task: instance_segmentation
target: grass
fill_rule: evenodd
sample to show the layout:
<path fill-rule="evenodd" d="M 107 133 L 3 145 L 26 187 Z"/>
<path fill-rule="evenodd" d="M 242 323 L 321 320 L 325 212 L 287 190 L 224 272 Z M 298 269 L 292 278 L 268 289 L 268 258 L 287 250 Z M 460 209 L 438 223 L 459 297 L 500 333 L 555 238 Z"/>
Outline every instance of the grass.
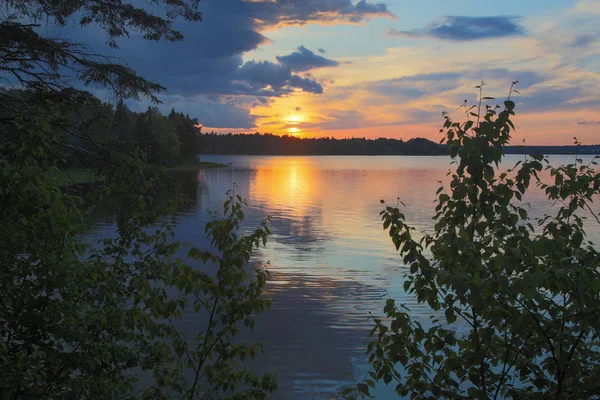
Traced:
<path fill-rule="evenodd" d="M 96 174 L 92 168 L 67 168 L 59 170 L 54 173 L 55 178 L 58 180 L 59 186 L 68 186 L 80 184 L 85 184 L 101 182 L 104 180 L 104 177 Z M 196 163 L 190 163 L 176 164 L 167 167 L 168 170 L 173 171 L 194 171 L 200 169 L 207 169 L 228 167 L 228 165 L 224 164 L 208 162 L 198 162 Z"/>

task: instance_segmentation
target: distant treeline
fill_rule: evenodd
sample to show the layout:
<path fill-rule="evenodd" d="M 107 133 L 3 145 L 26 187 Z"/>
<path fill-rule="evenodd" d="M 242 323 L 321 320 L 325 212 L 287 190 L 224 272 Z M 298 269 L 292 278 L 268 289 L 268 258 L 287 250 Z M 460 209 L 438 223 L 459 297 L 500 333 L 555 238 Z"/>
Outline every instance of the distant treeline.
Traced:
<path fill-rule="evenodd" d="M 254 155 L 439 155 L 448 154 L 445 147 L 426 139 L 416 138 L 406 141 L 395 139 L 382 138 L 374 139 L 357 138 L 339 139 L 327 137 L 321 138 L 302 138 L 286 135 L 282 136 L 256 133 L 252 134 L 224 134 L 209 133 L 201 135 L 200 142 L 201 154 L 231 154 Z"/>
<path fill-rule="evenodd" d="M 565 155 L 577 154 L 586 155 L 593 155 L 600 154 L 600 145 L 585 145 L 575 146 L 572 145 L 568 146 L 505 146 L 505 154 L 526 154 Z"/>
<path fill-rule="evenodd" d="M 405 141 L 397 139 L 381 138 L 376 139 L 356 138 L 339 139 L 327 137 L 319 138 L 302 138 L 286 135 L 282 136 L 266 133 L 243 134 L 239 133 L 218 134 L 211 131 L 211 133 L 201 134 L 199 140 L 201 154 L 280 155 L 444 155 L 449 153 L 447 147 L 424 138 L 416 138 Z M 505 154 L 600 154 L 600 145 L 583 145 L 578 147 L 574 146 L 505 146 Z"/>

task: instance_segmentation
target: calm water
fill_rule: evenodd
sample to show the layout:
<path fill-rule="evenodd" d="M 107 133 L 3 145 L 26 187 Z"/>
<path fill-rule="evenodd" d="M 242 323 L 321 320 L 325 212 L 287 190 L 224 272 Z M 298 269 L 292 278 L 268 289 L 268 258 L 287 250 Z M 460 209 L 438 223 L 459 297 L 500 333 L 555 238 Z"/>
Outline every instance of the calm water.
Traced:
<path fill-rule="evenodd" d="M 183 177 L 187 194 L 196 200 L 195 206 L 179 212 L 173 220 L 177 238 L 205 247 L 204 227 L 210 211 L 221 210 L 226 191 L 236 182 L 236 193 L 248 199 L 247 226 L 254 226 L 269 214 L 273 233 L 266 247 L 256 255 L 261 262 L 268 262 L 272 278 L 267 287 L 273 301 L 272 310 L 258 317 L 255 331 L 248 338 L 265 341 L 265 354 L 260 356 L 256 369 L 278 373 L 280 389 L 275 398 L 288 399 L 329 399 L 343 387 L 364 376 L 366 370 L 364 344 L 371 326 L 370 314 L 381 315 L 386 293 L 409 306 L 416 318 L 429 318 L 428 309 L 419 306 L 402 291 L 404 267 L 380 221 L 381 198 L 394 205 L 399 197 L 406 205 L 404 209 L 408 222 L 421 231 L 431 231 L 435 193 L 440 181 L 444 181 L 449 167 L 449 157 L 411 157 L 403 156 L 353 157 L 347 156 L 311 157 L 201 156 L 202 161 L 233 163 L 230 168 L 206 170 Z M 540 193 L 534 193 L 527 199 L 534 214 L 540 214 L 550 207 Z M 112 235 L 115 229 L 114 217 L 110 216 L 100 222 L 94 236 Z M 193 333 L 200 323 L 190 317 L 183 322 L 184 330 Z M 589 223 L 590 240 L 600 240 L 600 226 Z M 551 158 L 553 163 L 573 162 L 573 157 L 560 156 Z M 504 165 L 511 166 L 523 156 L 509 156 Z M 391 397 L 385 388 L 380 388 L 376 396 L 383 399 Z"/>

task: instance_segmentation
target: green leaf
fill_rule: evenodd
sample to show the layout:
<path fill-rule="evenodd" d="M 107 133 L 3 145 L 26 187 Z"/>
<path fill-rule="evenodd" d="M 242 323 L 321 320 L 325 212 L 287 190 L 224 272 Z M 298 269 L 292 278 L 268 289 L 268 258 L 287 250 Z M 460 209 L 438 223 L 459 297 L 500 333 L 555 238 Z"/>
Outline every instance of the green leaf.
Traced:
<path fill-rule="evenodd" d="M 445 315 L 447 322 L 448 323 L 450 324 L 455 322 L 456 320 L 456 316 L 453 309 L 451 308 L 447 308 L 445 311 Z"/>
<path fill-rule="evenodd" d="M 369 389 L 367 384 L 363 383 L 359 383 L 355 386 L 357 386 L 357 389 L 360 394 L 368 396 L 369 394 Z"/>

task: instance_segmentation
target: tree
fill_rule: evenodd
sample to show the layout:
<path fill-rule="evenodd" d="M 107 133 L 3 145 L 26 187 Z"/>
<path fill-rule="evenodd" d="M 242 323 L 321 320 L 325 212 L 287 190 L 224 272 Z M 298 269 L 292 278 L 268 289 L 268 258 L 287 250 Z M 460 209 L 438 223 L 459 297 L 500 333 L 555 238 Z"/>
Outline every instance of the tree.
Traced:
<path fill-rule="evenodd" d="M 0 398 L 24 399 L 82 398 L 169 398 L 174 395 L 190 399 L 239 398 L 258 399 L 266 397 L 276 386 L 272 375 L 256 376 L 241 363 L 263 349 L 258 344 L 238 344 L 235 339 L 242 323 L 252 328 L 254 315 L 269 307 L 270 303 L 263 293 L 267 273 L 257 267 L 250 276 L 245 268 L 255 248 L 265 244 L 269 231 L 265 224 L 246 235 L 239 236 L 243 201 L 238 197 L 230 196 L 222 217 L 215 216 L 205 227 L 216 251 L 210 252 L 173 240 L 171 228 L 164 223 L 149 231 L 148 226 L 166 211 L 163 205 L 155 215 L 147 207 L 147 200 L 160 185 L 147 173 L 136 175 L 115 162 L 114 173 L 107 172 L 112 195 L 124 198 L 129 209 L 121 223 L 117 237 L 101 240 L 96 250 L 82 243 L 85 222 L 83 209 L 92 210 L 79 197 L 64 193 L 34 165 L 8 163 L 0 160 L 1 210 L 0 287 Z M 188 312 L 194 312 L 206 322 L 195 338 L 184 337 L 176 327 L 176 320 Z M 189 258 L 217 265 L 216 276 L 187 263 L 176 254 L 187 247 Z M 28 159 L 31 153 L 23 146 L 21 155 Z M 151 377 L 140 380 L 139 375 L 143 370 Z"/>
<path fill-rule="evenodd" d="M 135 133 L 135 126 L 136 120 L 135 115 L 124 103 L 123 99 L 119 99 L 115 108 L 115 112 L 114 113 L 112 131 L 119 146 L 121 146 L 127 151 L 132 151 L 135 147 L 136 140 Z"/>
<path fill-rule="evenodd" d="M 198 10 L 200 0 L 155 0 L 157 14 L 152 14 L 149 10 L 139 7 L 137 2 L 113 0 L 99 2 L 90 0 L 53 2 L 42 0 L 7 0 L 4 20 L 0 24 L 0 71 L 10 81 L 19 83 L 26 87 L 36 87 L 51 90 L 57 90 L 70 87 L 69 81 L 64 78 L 75 78 L 87 85 L 98 84 L 112 89 L 118 98 L 138 98 L 145 95 L 157 101 L 154 93 L 165 89 L 138 76 L 133 71 L 116 60 L 100 55 L 83 45 L 67 40 L 45 36 L 39 30 L 41 21 L 59 26 L 65 26 L 73 20 L 78 21 L 80 26 L 95 25 L 105 32 L 108 45 L 118 49 L 118 39 L 129 37 L 131 32 L 139 32 L 148 40 L 180 41 L 184 36 L 172 26 L 178 17 L 190 21 L 199 21 L 202 15 Z"/>
<path fill-rule="evenodd" d="M 0 77 L 5 84 L 0 90 L 0 111 L 3 115 L 0 123 L 12 129 L 18 124 L 13 118 L 29 118 L 17 111 L 28 106 L 20 103 L 13 104 L 5 97 L 7 88 L 14 87 L 37 91 L 35 98 L 20 98 L 26 102 L 36 101 L 39 108 L 48 114 L 58 105 L 66 110 L 79 108 L 91 100 L 77 88 L 84 86 L 107 89 L 119 100 L 146 97 L 158 103 L 157 93 L 166 90 L 162 86 L 142 78 L 116 58 L 104 56 L 95 52 L 86 45 L 70 40 L 48 36 L 40 23 L 62 27 L 75 21 L 81 26 L 93 25 L 105 32 L 107 44 L 117 50 L 119 40 L 129 37 L 132 32 L 140 33 L 146 40 L 159 40 L 178 41 L 183 40 L 183 35 L 172 26 L 176 20 L 199 21 L 202 15 L 198 10 L 200 0 L 155 0 L 151 9 L 140 7 L 140 2 L 119 0 L 97 1 L 93 0 L 50 2 L 43 0 L 8 0 L 0 25 Z M 68 124 L 62 122 L 46 133 L 54 136 L 55 141 L 65 140 L 65 132 L 71 136 L 78 135 L 80 140 L 85 140 L 96 147 L 96 153 L 104 153 L 89 132 L 73 132 Z M 88 150 L 68 144 L 74 150 Z"/>
<path fill-rule="evenodd" d="M 179 154 L 184 161 L 197 161 L 197 156 L 200 151 L 200 129 L 198 119 L 193 119 L 182 113 L 177 113 L 173 108 L 168 117 L 171 122 L 172 122 L 180 144 Z"/>
<path fill-rule="evenodd" d="M 456 163 L 447 192 L 443 186 L 438 190 L 434 232 L 416 241 L 413 228 L 405 222 L 405 217 L 398 207 L 386 206 L 382 214 L 383 225 L 410 270 L 403 288 L 415 296 L 418 302 L 431 308 L 433 315 L 428 324 L 413 320 L 408 309 L 389 298 L 385 304 L 385 319 L 376 319 L 368 352 L 372 368 L 367 379 L 355 388 L 365 396 L 378 380 L 394 385 L 397 395 L 418 399 L 460 398 L 534 398 L 579 399 L 600 398 L 600 353 L 597 346 L 600 329 L 600 257 L 593 243 L 585 240 L 584 213 L 598 221 L 590 205 L 600 186 L 600 174 L 593 169 L 597 162 L 584 163 L 580 158 L 570 165 L 554 167 L 543 156 L 532 156 L 506 172 L 499 169 L 504 147 L 510 140 L 515 104 L 508 95 L 502 111 L 496 114 L 500 106 L 482 108 L 482 103 L 466 109 L 469 120 L 463 123 L 455 122 L 446 114 L 442 132 Z M 535 182 L 557 206 L 541 218 L 531 219 L 523 197 Z M 345 393 L 350 397 L 357 393 L 350 390 Z"/>
<path fill-rule="evenodd" d="M 165 219 L 182 200 L 179 196 L 156 207 L 159 192 L 176 190 L 164 171 L 146 162 L 148 156 L 137 149 L 120 150 L 99 134 L 112 124 L 112 110 L 89 93 L 75 88 L 71 84 L 108 87 L 117 99 L 148 97 L 157 102 L 156 93 L 164 88 L 146 80 L 114 59 L 104 57 L 75 42 L 44 36 L 37 21 L 64 25 L 76 17 L 81 25 L 95 24 L 106 31 L 108 44 L 117 48 L 117 40 L 136 30 L 151 40 L 182 40 L 182 35 L 171 26 L 176 18 L 199 21 L 198 0 L 153 0 L 153 11 L 163 7 L 162 16 L 136 6 L 139 2 L 82 0 L 78 1 L 8 0 L 0 27 L 0 74 L 8 84 L 0 89 L 0 292 L 0 398 L 22 399 L 91 398 L 168 398 L 175 396 L 191 399 L 265 398 L 276 386 L 272 375 L 257 376 L 243 366 L 243 359 L 254 356 L 261 346 L 235 341 L 242 324 L 253 327 L 253 317 L 271 304 L 263 292 L 267 273 L 261 268 L 252 269 L 247 266 L 255 248 L 265 244 L 270 231 L 265 224 L 248 233 L 242 225 L 244 200 L 231 194 L 222 216 L 217 216 L 205 227 L 215 249 L 212 253 L 175 240 Z M 61 186 L 53 173 L 77 154 L 105 177 L 104 183 L 83 198 L 75 189 Z M 91 247 L 83 242 L 89 227 L 86 217 L 109 195 L 122 205 L 116 235 Z M 185 338 L 177 329 L 177 319 L 190 311 L 207 320 L 195 338 Z M 169 151 L 178 150 L 175 133 L 167 128 L 156 133 L 151 144 L 165 145 Z M 168 126 L 169 120 L 151 111 L 148 117 Z M 213 265 L 217 272 L 209 275 L 208 265 Z M 127 115 L 122 102 L 117 111 Z M 171 156 L 157 162 L 170 162 Z M 140 380 L 140 373 L 150 376 Z"/>
<path fill-rule="evenodd" d="M 137 143 L 148 156 L 148 160 L 153 163 L 160 164 L 169 164 L 177 160 L 179 156 L 179 150 L 180 144 L 174 127 L 170 119 L 160 114 L 157 108 L 149 107 L 145 113 L 138 115 L 135 128 Z"/>

